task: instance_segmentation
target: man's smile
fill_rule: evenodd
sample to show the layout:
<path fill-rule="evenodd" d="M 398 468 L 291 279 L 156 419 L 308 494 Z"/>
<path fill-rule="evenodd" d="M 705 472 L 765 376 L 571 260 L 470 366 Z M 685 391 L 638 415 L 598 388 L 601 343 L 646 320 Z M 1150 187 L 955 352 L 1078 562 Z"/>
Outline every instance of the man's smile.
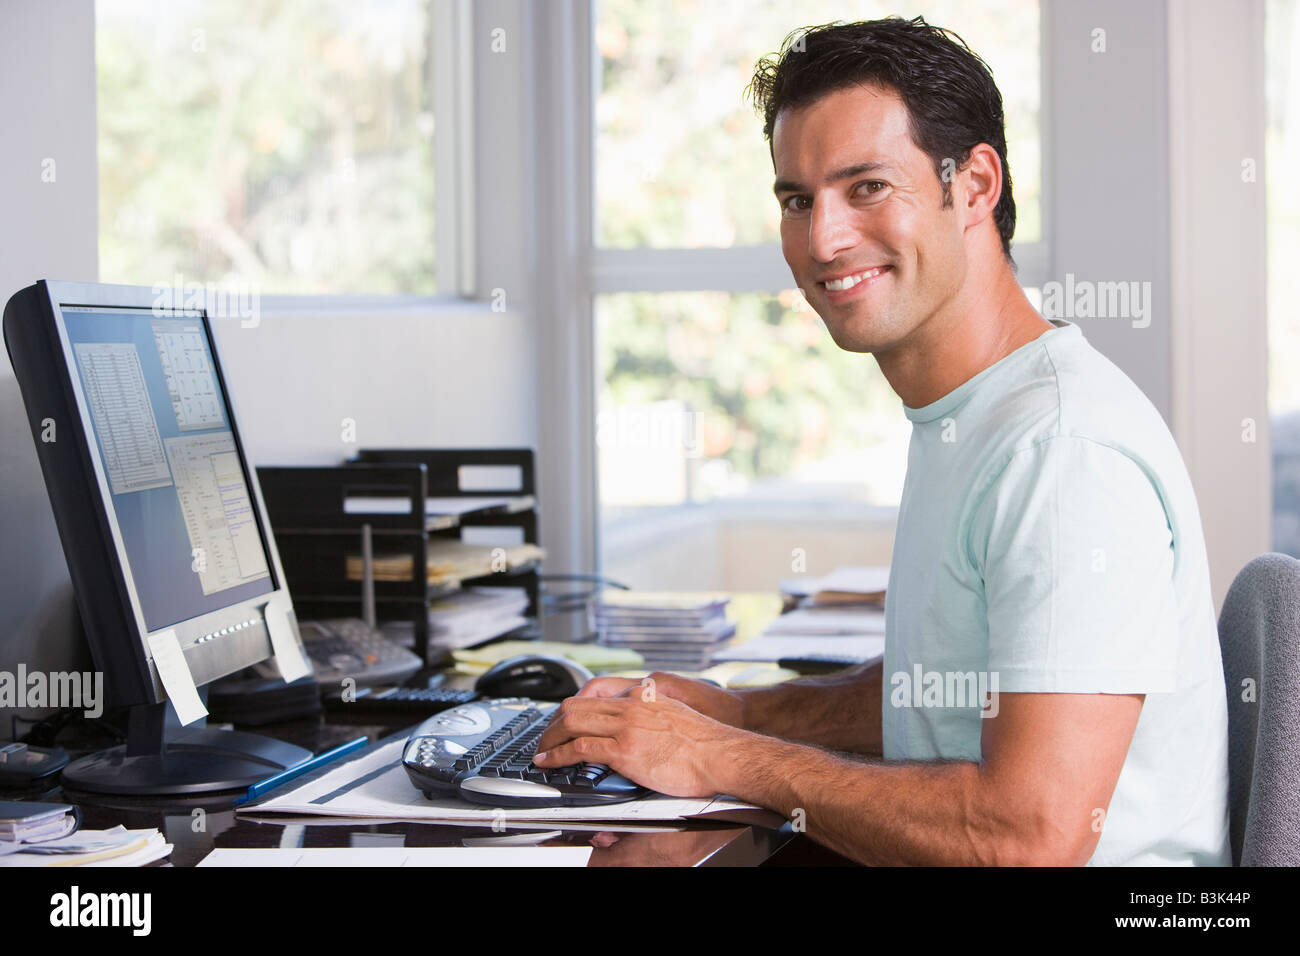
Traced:
<path fill-rule="evenodd" d="M 826 292 L 828 301 L 835 303 L 846 301 L 864 294 L 880 282 L 886 273 L 892 270 L 892 266 L 882 265 L 855 272 L 817 281 Z"/>

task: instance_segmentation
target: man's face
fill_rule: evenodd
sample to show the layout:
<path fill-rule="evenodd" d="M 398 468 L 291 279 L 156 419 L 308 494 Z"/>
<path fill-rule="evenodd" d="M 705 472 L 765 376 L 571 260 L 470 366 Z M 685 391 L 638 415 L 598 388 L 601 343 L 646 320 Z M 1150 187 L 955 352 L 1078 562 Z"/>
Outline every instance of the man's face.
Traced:
<path fill-rule="evenodd" d="M 850 351 L 884 353 L 904 343 L 955 295 L 965 280 L 966 256 L 960 222 L 952 207 L 944 209 L 942 189 L 932 160 L 911 141 L 907 109 L 897 94 L 878 87 L 855 86 L 829 94 L 807 106 L 780 112 L 772 136 L 777 198 L 782 205 L 782 250 L 796 281 L 840 348 Z M 850 283 L 879 266 L 879 274 L 842 289 L 846 276 Z"/>

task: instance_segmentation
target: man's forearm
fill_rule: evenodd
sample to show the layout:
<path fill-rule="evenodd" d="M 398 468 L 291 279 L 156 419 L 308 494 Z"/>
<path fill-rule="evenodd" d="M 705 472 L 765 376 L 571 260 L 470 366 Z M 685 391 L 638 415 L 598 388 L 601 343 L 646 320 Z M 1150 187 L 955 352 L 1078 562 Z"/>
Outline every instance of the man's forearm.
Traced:
<path fill-rule="evenodd" d="M 876 662 L 822 677 L 801 679 L 773 686 L 738 692 L 744 707 L 744 728 L 761 734 L 809 743 L 829 749 L 874 755 L 882 754 L 881 721 L 883 661 Z"/>
<path fill-rule="evenodd" d="M 717 766 L 717 790 L 769 808 L 798 823 L 809 837 L 845 856 L 869 865 L 1029 865 L 1077 862 L 1074 849 L 1051 822 L 1014 799 L 994 793 L 975 762 L 915 763 L 859 763 L 815 749 L 750 733 L 738 745 L 729 747 Z"/>

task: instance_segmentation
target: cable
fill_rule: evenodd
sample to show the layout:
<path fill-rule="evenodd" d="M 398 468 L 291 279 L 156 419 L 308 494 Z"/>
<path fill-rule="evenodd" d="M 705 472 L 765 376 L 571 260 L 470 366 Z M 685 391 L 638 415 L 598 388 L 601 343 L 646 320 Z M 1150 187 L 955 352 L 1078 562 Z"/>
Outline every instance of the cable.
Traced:
<path fill-rule="evenodd" d="M 573 582 L 594 584 L 592 588 L 556 594 L 541 594 L 542 614 L 562 614 L 585 611 L 590 601 L 596 597 L 603 588 L 608 587 L 623 590 L 631 590 L 630 586 L 601 575 L 578 573 L 570 574 L 547 574 L 538 576 L 539 583 L 544 585 L 549 582 Z"/>

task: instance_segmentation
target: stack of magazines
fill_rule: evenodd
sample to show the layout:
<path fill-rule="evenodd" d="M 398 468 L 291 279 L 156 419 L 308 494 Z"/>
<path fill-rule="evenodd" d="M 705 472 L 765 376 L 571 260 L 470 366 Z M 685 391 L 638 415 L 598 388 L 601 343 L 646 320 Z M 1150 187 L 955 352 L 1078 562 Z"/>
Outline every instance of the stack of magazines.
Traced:
<path fill-rule="evenodd" d="M 725 595 L 712 593 L 694 594 L 605 590 L 590 606 L 590 625 L 597 632 L 599 642 L 605 646 L 633 649 L 643 657 L 648 669 L 699 671 L 708 666 L 714 653 L 723 647 L 735 634 L 736 626 L 727 619 L 726 609 L 730 599 Z"/>

